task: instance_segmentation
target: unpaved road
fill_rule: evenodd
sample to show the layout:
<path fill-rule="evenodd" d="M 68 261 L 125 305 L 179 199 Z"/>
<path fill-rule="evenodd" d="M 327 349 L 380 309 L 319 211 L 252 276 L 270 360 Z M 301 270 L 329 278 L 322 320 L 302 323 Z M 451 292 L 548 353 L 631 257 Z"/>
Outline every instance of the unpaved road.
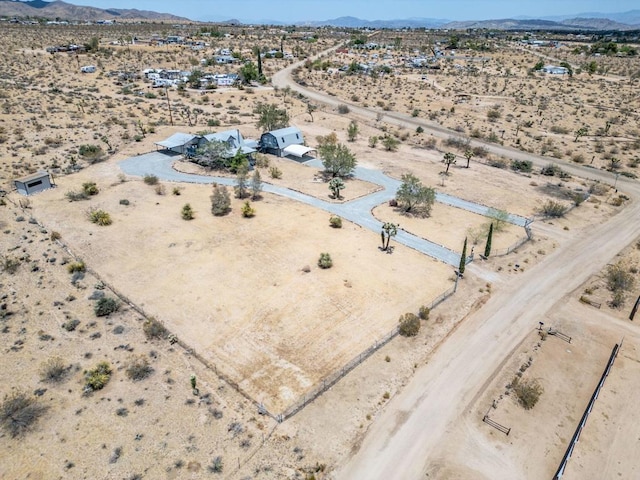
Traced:
<path fill-rule="evenodd" d="M 429 459 L 447 432 L 469 407 L 504 361 L 545 314 L 566 295 L 603 267 L 621 250 L 640 236 L 640 204 L 637 200 L 640 194 L 640 185 L 620 179 L 617 185 L 632 196 L 632 203 L 608 221 L 589 230 L 588 235 L 563 244 L 551 255 L 494 294 L 480 310 L 468 318 L 436 351 L 427 365 L 419 369 L 412 380 L 387 406 L 368 431 L 357 453 L 334 472 L 334 478 L 348 480 L 355 479 L 380 480 L 424 478 L 429 464 Z M 554 161 L 572 174 L 613 184 L 614 179 L 611 173 L 571 165 L 493 144 L 481 144 L 492 152 L 512 158 L 532 161 L 538 166 Z M 290 79 L 295 64 L 273 76 L 273 84 L 281 88 L 288 86 L 313 100 L 333 107 L 348 102 L 300 87 Z M 434 135 L 445 138 L 456 133 L 424 121 L 395 113 L 384 113 L 383 121 L 409 127 L 421 126 Z M 375 119 L 378 112 L 349 104 L 352 113 L 358 116 Z M 521 478 L 521 472 L 502 472 L 500 478 Z M 467 271 L 472 274 L 479 266 L 471 265 Z"/>

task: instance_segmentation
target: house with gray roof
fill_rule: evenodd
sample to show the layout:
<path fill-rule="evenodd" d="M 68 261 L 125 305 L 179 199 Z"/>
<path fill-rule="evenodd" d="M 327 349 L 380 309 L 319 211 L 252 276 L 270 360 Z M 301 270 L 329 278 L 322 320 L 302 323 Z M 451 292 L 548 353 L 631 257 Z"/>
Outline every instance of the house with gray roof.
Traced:
<path fill-rule="evenodd" d="M 290 155 L 301 157 L 314 149 L 304 146 L 304 140 L 302 132 L 296 127 L 288 127 L 275 130 L 262 134 L 259 143 L 259 151 L 268 153 L 282 157 Z"/>

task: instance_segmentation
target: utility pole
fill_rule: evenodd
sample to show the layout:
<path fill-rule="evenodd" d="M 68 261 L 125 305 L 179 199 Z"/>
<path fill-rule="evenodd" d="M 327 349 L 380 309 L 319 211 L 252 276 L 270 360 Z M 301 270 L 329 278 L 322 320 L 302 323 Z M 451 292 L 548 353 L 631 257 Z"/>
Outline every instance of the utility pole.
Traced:
<path fill-rule="evenodd" d="M 167 100 L 171 126 L 175 126 L 174 125 L 171 108 L 168 92 L 168 88 L 169 87 L 165 86 L 165 95 Z"/>

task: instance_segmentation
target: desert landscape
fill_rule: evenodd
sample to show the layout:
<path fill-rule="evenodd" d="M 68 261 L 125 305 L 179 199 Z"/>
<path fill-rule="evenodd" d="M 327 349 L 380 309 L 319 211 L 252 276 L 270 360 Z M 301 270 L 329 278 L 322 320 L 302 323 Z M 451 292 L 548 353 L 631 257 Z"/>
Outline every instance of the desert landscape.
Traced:
<path fill-rule="evenodd" d="M 2 334 L 0 472 L 1 478 L 297 478 L 306 480 L 327 478 L 553 478 L 615 344 L 621 349 L 565 473 L 565 478 L 635 478 L 640 467 L 634 454 L 639 332 L 629 316 L 639 294 L 640 238 L 637 172 L 640 142 L 637 56 L 588 56 L 591 40 L 567 34 L 549 35 L 558 47 L 539 47 L 523 43 L 518 35 L 481 36 L 465 32 L 403 31 L 181 24 L 28 25 L 3 22 L 0 130 L 1 330 Z M 238 129 L 246 139 L 259 139 L 265 130 L 260 108 L 266 104 L 281 110 L 316 152 L 301 158 L 258 153 L 249 175 L 260 174 L 261 190 L 243 199 L 233 196 L 239 173 L 197 165 L 182 155 L 164 156 L 157 144 L 177 133 L 198 135 Z M 323 142 L 332 136 L 358 160 L 339 195 L 332 194 L 323 164 Z M 410 175 L 437 195 L 428 214 L 405 212 L 396 190 Z M 233 75 L 255 60 L 257 46 L 264 78 L 225 86 L 196 88 L 201 75 Z M 28 196 L 17 193 L 13 180 L 41 170 L 49 172 L 56 187 Z M 144 69 L 201 72 L 176 87 L 156 88 Z M 213 195 L 226 184 L 232 197 L 224 215 L 212 215 Z M 570 65 L 573 74 L 553 75 L 534 68 L 540 62 Z M 398 228 L 385 252 L 380 230 L 387 223 Z M 49 53 L 48 46 L 88 45 L 87 51 Z M 405 335 L 398 321 L 412 315 L 418 330 Z M 216 63 L 223 49 L 232 52 L 237 63 Z M 411 63 L 434 52 L 427 69 Z M 510 430 L 508 435 L 483 420 L 487 417 Z M 184 38 L 178 45 L 158 41 L 172 36 Z M 536 397 L 532 405 L 522 399 L 521 391 Z"/>

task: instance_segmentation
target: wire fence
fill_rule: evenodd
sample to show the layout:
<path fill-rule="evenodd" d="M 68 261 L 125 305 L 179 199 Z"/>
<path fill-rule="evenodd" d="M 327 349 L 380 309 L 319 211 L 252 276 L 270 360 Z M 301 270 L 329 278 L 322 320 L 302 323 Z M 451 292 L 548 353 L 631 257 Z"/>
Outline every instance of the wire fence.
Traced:
<path fill-rule="evenodd" d="M 303 395 L 296 403 L 289 407 L 280 414 L 276 416 L 276 421 L 281 422 L 293 416 L 304 408 L 333 386 L 346 375 L 368 358 L 374 353 L 389 342 L 398 335 L 399 331 L 398 327 L 394 327 L 394 329 L 388 333 L 381 339 L 376 341 L 370 346 L 339 369 L 328 376 L 311 391 Z M 451 287 L 440 295 L 427 305 L 430 311 L 456 292 L 457 288 L 457 276 L 455 285 Z"/>

